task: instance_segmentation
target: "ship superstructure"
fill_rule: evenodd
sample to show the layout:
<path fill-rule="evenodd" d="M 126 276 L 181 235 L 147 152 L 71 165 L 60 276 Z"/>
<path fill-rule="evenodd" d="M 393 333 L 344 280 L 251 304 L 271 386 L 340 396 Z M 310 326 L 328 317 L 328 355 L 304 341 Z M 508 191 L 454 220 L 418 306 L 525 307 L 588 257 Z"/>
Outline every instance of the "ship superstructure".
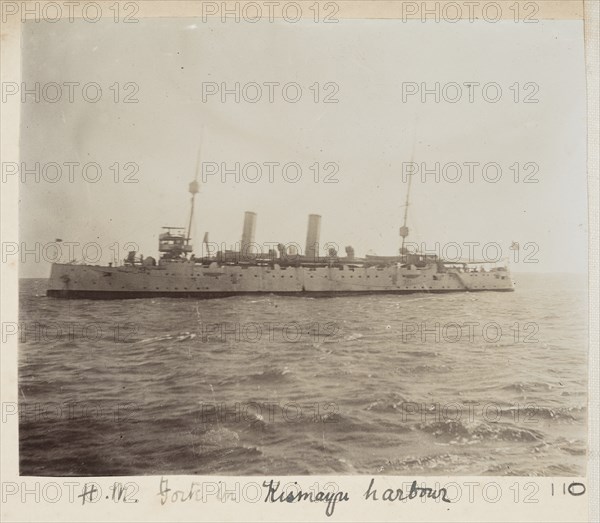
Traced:
<path fill-rule="evenodd" d="M 249 294 L 278 294 L 300 296 L 323 296 L 412 293 L 418 292 L 513 291 L 514 285 L 507 266 L 493 266 L 486 269 L 483 261 L 446 262 L 435 255 L 408 252 L 404 245 L 409 232 L 407 225 L 409 184 L 403 222 L 400 232 L 402 243 L 399 256 L 376 256 L 356 257 L 353 247 L 347 246 L 343 256 L 332 248 L 322 256 L 319 251 L 321 216 L 314 214 L 309 215 L 305 250 L 302 254 L 296 249 L 280 244 L 264 253 L 255 248 L 256 213 L 246 211 L 239 248 L 229 250 L 221 250 L 198 257 L 194 255 L 190 237 L 198 182 L 190 183 L 191 207 L 188 229 L 168 227 L 159 235 L 159 258 L 138 258 L 135 252 L 131 252 L 121 265 L 83 265 L 72 263 L 56 263 L 52 265 L 47 296 L 62 298 L 108 299 L 163 297 L 202 298 L 217 298 Z"/>

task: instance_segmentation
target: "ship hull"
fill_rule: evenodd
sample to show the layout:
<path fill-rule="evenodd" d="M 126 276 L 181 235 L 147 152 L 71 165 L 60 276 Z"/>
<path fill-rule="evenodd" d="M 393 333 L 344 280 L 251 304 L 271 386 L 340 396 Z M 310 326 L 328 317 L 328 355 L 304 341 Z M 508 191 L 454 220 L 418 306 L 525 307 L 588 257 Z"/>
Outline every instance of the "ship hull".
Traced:
<path fill-rule="evenodd" d="M 384 267 L 354 267 L 350 266 L 322 267 L 301 266 L 297 267 L 224 265 L 217 264 L 201 265 L 186 261 L 172 261 L 153 267 L 131 266 L 113 267 L 61 264 L 53 264 L 47 292 L 47 296 L 55 298 L 104 300 L 154 298 L 158 297 L 208 299 L 250 295 L 273 295 L 323 297 L 352 296 L 384 294 L 440 293 L 495 291 L 511 291 L 515 289 L 508 270 L 477 271 L 441 270 L 435 263 L 422 268 L 409 268 L 392 265 Z"/>

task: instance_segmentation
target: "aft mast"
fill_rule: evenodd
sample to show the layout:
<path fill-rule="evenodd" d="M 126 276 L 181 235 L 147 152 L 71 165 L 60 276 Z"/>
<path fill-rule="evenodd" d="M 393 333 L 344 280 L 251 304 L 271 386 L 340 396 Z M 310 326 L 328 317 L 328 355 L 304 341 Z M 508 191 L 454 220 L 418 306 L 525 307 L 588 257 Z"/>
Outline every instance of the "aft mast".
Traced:
<path fill-rule="evenodd" d="M 409 234 L 409 228 L 407 227 L 408 211 L 410 203 L 410 194 L 412 179 L 412 173 L 409 175 L 408 184 L 405 205 L 403 221 L 403 225 L 400 229 L 400 235 L 402 239 L 401 246 L 400 254 L 403 255 L 405 254 L 405 241 Z"/>
<path fill-rule="evenodd" d="M 405 241 L 409 234 L 409 229 L 407 225 L 409 205 L 410 205 L 410 195 L 413 175 L 412 168 L 409 174 L 406 196 L 404 208 L 403 224 L 400 230 L 400 235 L 402 239 L 400 253 L 401 256 L 405 255 Z M 411 158 L 411 166 L 415 165 L 414 164 L 415 142 L 416 136 L 413 141 L 413 148 Z"/>

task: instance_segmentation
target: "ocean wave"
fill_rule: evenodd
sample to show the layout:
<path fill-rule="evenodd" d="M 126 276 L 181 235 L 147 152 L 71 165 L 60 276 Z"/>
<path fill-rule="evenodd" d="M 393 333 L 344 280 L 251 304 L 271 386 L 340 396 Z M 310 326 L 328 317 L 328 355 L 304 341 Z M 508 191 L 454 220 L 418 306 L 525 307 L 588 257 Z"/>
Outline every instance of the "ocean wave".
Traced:
<path fill-rule="evenodd" d="M 205 448 L 211 448 L 215 447 L 220 448 L 231 448 L 240 446 L 240 438 L 238 433 L 223 427 L 219 427 L 217 428 L 208 430 L 204 433 L 198 434 L 194 442 L 194 450 L 201 449 L 203 454 Z"/>
<path fill-rule="evenodd" d="M 457 443 L 469 443 L 476 440 L 485 441 L 498 441 L 531 442 L 544 440 L 544 434 L 540 431 L 532 429 L 525 429 L 514 425 L 495 423 L 474 423 L 466 424 L 459 421 L 454 421 L 447 420 L 427 423 L 421 423 L 417 425 L 418 430 L 428 433 L 443 440 L 453 441 Z"/>
<path fill-rule="evenodd" d="M 175 474 L 392 474 L 418 472 L 434 475 L 512 475 L 585 474 L 586 453 L 587 381 L 586 297 L 567 280 L 539 275 L 513 293 L 340 297 L 331 300 L 262 296 L 234 297 L 222 300 L 164 299 L 120 301 L 74 301 L 35 297 L 41 286 L 22 283 L 19 321 L 46 325 L 51 338 L 54 323 L 62 325 L 65 336 L 55 341 L 36 340 L 35 332 L 19 345 L 19 411 L 27 415 L 20 420 L 20 470 L 23 475 Z M 452 344 L 434 339 L 403 341 L 401 325 L 410 322 L 427 327 L 468 322 L 475 324 L 475 340 Z M 257 343 L 200 329 L 202 325 L 244 325 L 271 322 Z M 481 340 L 481 327 L 490 320 L 502 325 L 503 335 L 496 345 Z M 511 328 L 515 324 L 538 323 L 540 343 L 522 343 L 529 330 Z M 90 324 L 101 326 L 104 335 L 97 339 L 81 339 L 81 327 Z M 300 340 L 293 343 L 281 336 L 280 326 L 294 324 Z M 67 408 L 56 414 L 52 404 L 79 404 L 72 419 Z M 225 415 L 211 418 L 207 408 L 224 404 Z M 295 409 L 281 410 L 294 402 L 302 407 L 302 416 L 295 420 Z M 251 402 L 276 405 L 275 410 L 252 408 Z M 94 413 L 92 421 L 77 414 L 81 409 Z M 74 340 L 65 335 L 73 324 L 78 335 Z M 457 403 L 463 417 L 452 417 Z M 119 343 L 112 336 L 118 326 Z"/>
<path fill-rule="evenodd" d="M 514 407 L 504 408 L 499 409 L 500 414 L 506 414 L 514 419 L 521 419 L 525 422 L 536 422 L 539 420 L 547 420 L 573 422 L 578 420 L 585 419 L 587 408 L 576 406 L 564 408 L 564 407 L 555 408 L 539 406 L 534 404 L 529 405 L 519 406 Z"/>

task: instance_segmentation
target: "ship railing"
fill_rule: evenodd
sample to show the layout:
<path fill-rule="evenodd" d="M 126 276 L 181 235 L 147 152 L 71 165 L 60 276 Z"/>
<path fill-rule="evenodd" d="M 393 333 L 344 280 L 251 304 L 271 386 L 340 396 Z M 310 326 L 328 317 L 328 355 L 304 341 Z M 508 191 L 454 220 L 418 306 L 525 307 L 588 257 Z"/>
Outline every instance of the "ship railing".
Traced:
<path fill-rule="evenodd" d="M 441 263 L 445 269 L 454 269 L 460 272 L 490 272 L 501 271 L 508 272 L 508 261 L 504 258 L 499 260 L 465 260 L 453 261 L 441 260 Z"/>

